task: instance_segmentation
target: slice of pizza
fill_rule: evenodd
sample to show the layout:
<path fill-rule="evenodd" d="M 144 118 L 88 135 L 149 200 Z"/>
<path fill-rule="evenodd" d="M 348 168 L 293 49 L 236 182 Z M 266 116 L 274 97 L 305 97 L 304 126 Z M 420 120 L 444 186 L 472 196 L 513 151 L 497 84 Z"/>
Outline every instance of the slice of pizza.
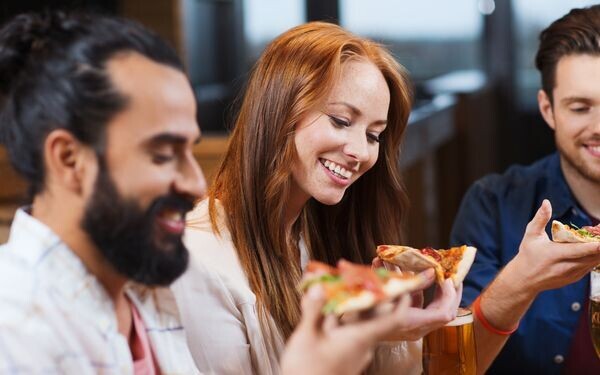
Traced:
<path fill-rule="evenodd" d="M 314 285 L 319 284 L 324 288 L 326 302 L 322 313 L 340 315 L 345 313 L 370 309 L 383 302 L 388 301 L 410 292 L 420 289 L 426 280 L 418 275 L 407 275 L 396 272 L 389 271 L 384 268 L 373 269 L 373 267 L 355 264 L 341 259 L 336 268 L 317 261 L 311 261 L 307 266 L 300 285 L 300 290 L 304 292 Z"/>
<path fill-rule="evenodd" d="M 449 278 L 453 280 L 455 287 L 459 286 L 466 276 L 474 260 L 476 253 L 476 248 L 465 245 L 444 250 L 437 250 L 432 248 L 416 249 L 408 246 L 390 245 L 380 245 L 377 249 L 377 254 L 379 258 L 387 262 L 398 265 L 401 269 L 416 272 L 420 272 L 429 268 L 433 268 L 435 272 L 437 281 L 440 283 Z"/>
<path fill-rule="evenodd" d="M 551 227 L 552 239 L 555 242 L 571 243 L 584 242 L 600 242 L 600 225 L 592 227 L 593 226 L 586 226 L 579 228 L 562 223 L 558 221 L 554 220 Z"/>

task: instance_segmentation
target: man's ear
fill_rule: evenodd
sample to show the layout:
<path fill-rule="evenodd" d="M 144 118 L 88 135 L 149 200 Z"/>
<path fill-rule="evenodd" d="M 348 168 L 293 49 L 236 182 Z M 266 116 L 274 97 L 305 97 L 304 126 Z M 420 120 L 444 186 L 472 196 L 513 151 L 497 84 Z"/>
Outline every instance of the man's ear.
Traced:
<path fill-rule="evenodd" d="M 555 125 L 553 109 L 553 105 L 550 99 L 544 90 L 540 89 L 537 96 L 539 109 L 542 116 L 548 125 L 551 129 L 555 130 Z"/>
<path fill-rule="evenodd" d="M 44 158 L 47 171 L 46 176 L 48 183 L 58 184 L 64 189 L 71 191 L 76 194 L 81 194 L 88 180 L 97 174 L 97 162 L 95 154 L 91 148 L 83 144 L 71 133 L 64 129 L 57 129 L 50 132 L 46 138 L 44 144 Z"/>

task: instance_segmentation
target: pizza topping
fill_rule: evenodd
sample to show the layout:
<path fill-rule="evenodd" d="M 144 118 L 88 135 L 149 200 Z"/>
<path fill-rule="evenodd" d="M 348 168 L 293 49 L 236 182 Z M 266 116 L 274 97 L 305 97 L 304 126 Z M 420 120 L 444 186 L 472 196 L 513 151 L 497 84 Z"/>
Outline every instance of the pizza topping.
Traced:
<path fill-rule="evenodd" d="M 322 310 L 323 313 L 328 314 L 333 313 L 339 304 L 340 304 L 352 297 L 353 296 L 349 293 L 344 291 L 339 291 L 336 295 L 330 296 L 325 296 L 328 297 L 327 303 L 325 305 Z"/>
<path fill-rule="evenodd" d="M 600 236 L 600 225 L 596 226 L 585 226 L 579 231 L 587 231 L 588 235 L 591 236 Z"/>
<path fill-rule="evenodd" d="M 396 245 L 380 245 L 377 249 L 377 254 L 379 258 L 387 262 L 400 266 L 401 269 L 416 272 L 420 272 L 431 267 L 434 271 L 437 282 L 441 283 L 446 279 L 451 279 L 456 287 L 460 285 L 474 260 L 477 249 L 466 245 L 459 246 L 446 250 L 438 250 L 428 247 L 419 250 L 408 246 Z"/>
<path fill-rule="evenodd" d="M 380 267 L 375 269 L 375 273 L 382 279 L 386 280 L 390 278 L 391 274 L 391 272 L 386 269 L 382 267 Z"/>
<path fill-rule="evenodd" d="M 430 256 L 438 262 L 440 262 L 442 259 L 441 255 L 434 249 L 430 247 L 426 247 L 426 248 L 420 250 L 420 252 L 424 255 Z"/>
<path fill-rule="evenodd" d="M 329 274 L 337 274 L 337 270 L 335 268 L 328 265 L 324 263 L 318 262 L 316 262 L 312 261 L 314 262 L 309 262 L 305 270 L 306 275 L 307 274 L 320 274 L 324 273 Z"/>
<path fill-rule="evenodd" d="M 336 312 L 338 307 L 350 299 L 355 299 L 354 303 L 362 304 L 368 306 L 374 303 L 385 300 L 393 295 L 398 286 L 398 282 L 407 281 L 416 281 L 417 276 L 411 275 L 404 275 L 398 272 L 389 271 L 384 268 L 373 269 L 369 266 L 359 265 L 340 260 L 336 269 L 323 263 L 312 261 L 308 264 L 299 288 L 304 292 L 316 284 L 322 285 L 327 302 L 323 309 L 324 313 Z"/>
<path fill-rule="evenodd" d="M 580 236 L 590 238 L 596 238 L 600 237 L 600 225 L 594 226 L 585 226 L 581 228 L 580 228 L 576 225 L 572 223 L 570 223 L 570 225 L 563 224 L 566 228 L 568 230 L 572 230 Z"/>
<path fill-rule="evenodd" d="M 338 264 L 339 272 L 350 289 L 355 289 L 353 288 L 367 290 L 373 292 L 377 298 L 382 298 L 386 296 L 383 290 L 383 281 L 375 271 L 374 273 L 370 266 L 358 265 L 342 260 Z"/>
<path fill-rule="evenodd" d="M 442 259 L 440 262 L 444 270 L 444 277 L 447 278 L 451 277 L 452 275 L 456 273 L 458 264 L 459 264 L 463 256 L 466 246 L 462 246 L 460 247 L 456 247 L 446 250 L 440 252 Z"/>
<path fill-rule="evenodd" d="M 310 262 L 307 266 L 305 270 L 305 274 L 303 278 L 299 287 L 301 290 L 305 290 L 309 289 L 313 285 L 319 283 L 327 283 L 329 284 L 339 282 L 341 281 L 341 277 L 339 276 L 338 271 L 334 268 L 326 264 L 319 262 Z"/>

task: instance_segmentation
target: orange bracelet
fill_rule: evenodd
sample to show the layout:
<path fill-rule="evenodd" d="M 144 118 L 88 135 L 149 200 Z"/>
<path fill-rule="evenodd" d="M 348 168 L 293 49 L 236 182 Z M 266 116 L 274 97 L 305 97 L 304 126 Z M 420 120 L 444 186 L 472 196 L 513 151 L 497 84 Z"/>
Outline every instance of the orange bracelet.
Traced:
<path fill-rule="evenodd" d="M 472 306 L 473 307 L 473 311 L 475 315 L 479 321 L 488 331 L 498 335 L 508 336 L 515 332 L 518 328 L 519 324 L 517 324 L 513 329 L 509 330 L 500 330 L 492 326 L 487 320 L 484 316 L 481 310 L 480 303 L 480 299 L 481 295 L 479 295 L 474 302 Z"/>

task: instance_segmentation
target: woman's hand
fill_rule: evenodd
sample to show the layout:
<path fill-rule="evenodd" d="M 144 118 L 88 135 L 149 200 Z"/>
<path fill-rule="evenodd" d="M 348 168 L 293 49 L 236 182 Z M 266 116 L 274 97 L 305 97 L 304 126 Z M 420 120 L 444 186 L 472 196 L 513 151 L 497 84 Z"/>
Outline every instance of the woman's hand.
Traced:
<path fill-rule="evenodd" d="M 432 268 L 419 273 L 426 281 L 420 291 L 413 293 L 411 306 L 402 317 L 395 317 L 390 320 L 390 330 L 388 335 L 383 339 L 386 341 L 400 341 L 404 340 L 413 341 L 421 338 L 430 332 L 446 324 L 454 319 L 461 300 L 462 292 L 462 283 L 458 288 L 454 288 L 452 280 L 445 280 L 443 284 L 436 287 L 435 297 L 429 305 L 423 309 L 423 290 L 432 285 L 435 279 L 435 274 Z M 374 267 L 384 267 L 389 270 L 394 271 L 400 271 L 399 267 L 383 261 L 379 258 L 375 258 L 372 263 Z"/>
<path fill-rule="evenodd" d="M 316 286 L 311 288 L 302 300 L 303 316 L 297 328 L 289 340 L 282 358 L 282 375 L 309 374 L 323 375 L 340 374 L 358 374 L 362 372 L 372 359 L 374 346 L 389 333 L 390 321 L 394 319 L 402 319 L 409 307 L 410 299 L 408 295 L 401 298 L 389 312 L 374 314 L 371 318 L 349 323 L 341 324 L 335 316 L 331 315 L 323 317 L 321 310 L 325 303 L 322 287 Z"/>

